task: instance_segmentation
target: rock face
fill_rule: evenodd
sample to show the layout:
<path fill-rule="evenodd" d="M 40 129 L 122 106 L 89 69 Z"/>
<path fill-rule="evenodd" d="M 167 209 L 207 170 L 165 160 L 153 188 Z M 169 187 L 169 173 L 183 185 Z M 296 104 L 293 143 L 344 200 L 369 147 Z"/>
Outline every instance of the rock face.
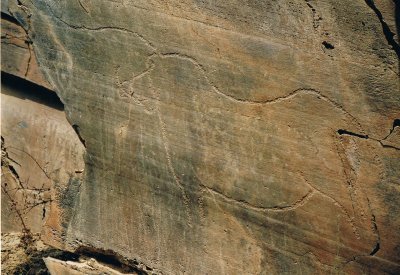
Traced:
<path fill-rule="evenodd" d="M 63 261 L 49 257 L 46 257 L 44 260 L 48 269 L 51 274 L 64 275 L 96 275 L 100 274 L 109 275 L 120 275 L 125 274 L 132 275 L 136 275 L 137 273 L 120 272 L 114 269 L 101 264 L 96 261 L 92 259 L 88 260 L 82 260 L 78 263 L 74 261 Z"/>
<path fill-rule="evenodd" d="M 50 86 L 48 82 L 44 80 L 31 49 L 31 42 L 25 31 L 14 18 L 3 14 L 2 19 L 2 76 L 1 99 L 1 148 L 2 152 L 1 165 L 2 170 L 1 181 L 1 227 L 2 259 L 1 272 L 5 274 L 48 274 L 42 256 L 64 257 L 65 253 L 43 244 L 42 240 L 43 234 L 47 236 L 47 244 L 62 243 L 57 238 L 58 234 L 52 232 L 62 232 L 62 224 L 61 217 L 67 216 L 71 211 L 68 205 L 74 201 L 69 194 L 74 194 L 81 181 L 84 164 L 83 154 L 85 149 L 74 130 L 68 122 L 63 111 L 64 106 L 54 91 L 49 90 Z"/>
<path fill-rule="evenodd" d="M 27 49 L 63 103 L 69 126 L 68 134 L 57 139 L 63 143 L 43 150 L 50 155 L 49 165 L 62 166 L 65 172 L 58 180 L 49 177 L 55 188 L 50 216 L 45 219 L 43 235 L 46 242 L 58 248 L 78 253 L 87 250 L 107 253 L 128 264 L 140 265 L 149 273 L 176 274 L 319 274 L 335 273 L 356 274 L 400 273 L 400 123 L 399 38 L 397 32 L 400 4 L 392 0 L 340 1 L 325 0 L 267 1 L 127 1 L 60 1 L 6 1 L 1 10 L 19 22 L 29 46 L 6 50 L 26 60 Z M 15 120 L 8 132 L 3 130 L 5 138 L 18 136 Z M 10 65 L 10 73 L 28 79 L 29 67 L 24 73 Z M 41 145 L 29 140 L 14 147 L 20 148 L 28 145 L 33 149 Z M 7 121 L 22 111 L 3 114 Z M 58 148 L 74 148 L 62 155 Z M 42 127 L 51 128 L 52 122 L 45 120 Z M 9 106 L 20 106 L 21 102 L 12 102 Z"/>

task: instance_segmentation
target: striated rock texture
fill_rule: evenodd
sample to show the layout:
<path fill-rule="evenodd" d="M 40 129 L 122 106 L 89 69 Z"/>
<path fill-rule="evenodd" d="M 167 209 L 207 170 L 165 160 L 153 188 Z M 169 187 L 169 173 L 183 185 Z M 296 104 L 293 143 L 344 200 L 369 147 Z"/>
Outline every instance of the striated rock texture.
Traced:
<path fill-rule="evenodd" d="M 3 4 L 2 11 L 23 27 L 18 32 L 30 43 L 24 46 L 5 49 L 16 56 L 15 63 L 29 55 L 61 99 L 73 136 L 59 140 L 81 143 L 72 147 L 78 153 L 59 155 L 57 147 L 48 149 L 52 162 L 60 162 L 66 171 L 80 171 L 79 156 L 84 151 L 84 172 L 77 175 L 66 172 L 56 183 L 64 187 L 56 190 L 49 216 L 45 220 L 43 235 L 46 242 L 58 248 L 78 253 L 88 251 L 110 255 L 127 264 L 138 265 L 147 273 L 178 274 L 400 274 L 400 155 L 399 2 L 390 0 L 340 1 L 326 0 L 262 1 L 145 0 L 8 1 Z M 9 65 L 9 73 L 28 79 L 30 62 L 24 71 Z"/>

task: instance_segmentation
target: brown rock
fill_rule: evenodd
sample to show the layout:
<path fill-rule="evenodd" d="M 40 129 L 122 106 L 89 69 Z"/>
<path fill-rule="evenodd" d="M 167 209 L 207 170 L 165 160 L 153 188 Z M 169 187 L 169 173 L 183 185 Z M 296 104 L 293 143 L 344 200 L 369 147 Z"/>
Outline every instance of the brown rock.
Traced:
<path fill-rule="evenodd" d="M 319 274 L 336 273 L 359 274 L 400 273 L 400 209 L 399 124 L 400 114 L 399 47 L 394 29 L 393 5 L 382 1 L 224 1 L 65 1 L 44 1 L 9 3 L 9 11 L 28 32 L 39 66 L 65 105 L 66 116 L 86 148 L 83 182 L 77 189 L 63 188 L 59 194 L 68 198 L 68 204 L 57 198 L 57 209 L 49 219 L 57 225 L 45 234 L 47 242 L 70 251 L 112 251 L 119 258 L 162 274 Z"/>
<path fill-rule="evenodd" d="M 1 274 L 46 274 L 46 267 L 42 259 L 42 257 L 47 255 L 49 248 L 40 240 L 40 234 L 34 234 L 28 235 L 16 232 L 10 233 L 6 233 L 2 232 L 1 237 Z"/>
<path fill-rule="evenodd" d="M 87 275 L 94 274 L 115 275 L 128 274 L 132 275 L 137 273 L 122 273 L 114 269 L 108 267 L 97 262 L 96 260 L 92 259 L 81 260 L 80 262 L 64 261 L 48 257 L 47 256 L 44 260 L 49 271 L 53 275 Z"/>
<path fill-rule="evenodd" d="M 51 90 L 51 87 L 47 81 L 43 78 L 43 75 L 40 70 L 37 63 L 36 57 L 32 49 L 32 43 L 26 31 L 19 25 L 18 21 L 9 15 L 3 13 L 1 20 L 2 27 L 1 30 L 1 53 L 2 59 L 1 63 L 2 71 L 28 80 Z"/>
<path fill-rule="evenodd" d="M 36 233 L 41 232 L 43 223 L 48 219 L 50 209 L 57 207 L 60 198 L 58 192 L 64 194 L 74 181 L 79 181 L 80 174 L 75 173 L 83 169 L 83 156 L 84 148 L 73 129 L 67 121 L 63 110 L 63 106 L 54 93 L 51 97 L 52 92 L 10 76 L 3 76 L 1 101 L 2 107 L 2 164 L 3 170 L 2 189 L 3 207 L 8 208 L 9 200 L 13 200 L 15 210 L 10 213 L 2 213 L 2 232 L 17 232 L 21 230 L 22 222 L 18 215 L 23 216 L 23 222 L 29 231 Z"/>

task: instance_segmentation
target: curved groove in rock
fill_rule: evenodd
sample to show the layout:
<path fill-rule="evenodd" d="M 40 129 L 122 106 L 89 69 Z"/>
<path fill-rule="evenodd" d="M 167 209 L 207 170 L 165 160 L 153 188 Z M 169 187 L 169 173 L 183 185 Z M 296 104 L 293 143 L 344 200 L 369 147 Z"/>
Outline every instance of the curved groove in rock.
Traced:
<path fill-rule="evenodd" d="M 265 106 L 283 102 L 304 94 L 311 95 L 328 103 L 336 109 L 340 111 L 361 129 L 362 127 L 358 120 L 343 107 L 336 102 L 315 89 L 311 88 L 299 88 L 283 96 L 265 100 L 251 100 L 238 98 L 221 91 L 217 85 L 208 77 L 208 73 L 204 66 L 191 56 L 176 52 L 170 52 L 160 53 L 154 45 L 140 34 L 126 28 L 114 26 L 103 26 L 89 27 L 82 25 L 74 25 L 67 22 L 55 14 L 46 1 L 46 6 L 55 18 L 67 26 L 74 29 L 92 31 L 102 31 L 113 30 L 128 33 L 136 36 L 148 46 L 153 51 L 148 57 L 150 61 L 156 55 L 162 58 L 178 58 L 186 60 L 198 68 L 215 93 L 231 101 L 241 104 L 260 106 Z M 358 231 L 352 219 L 346 209 L 336 200 L 310 184 L 305 180 L 312 190 L 292 205 L 285 207 L 262 208 L 252 205 L 246 201 L 242 201 L 231 198 L 217 191 L 203 185 L 208 191 L 224 199 L 259 212 L 281 212 L 294 210 L 306 204 L 315 193 L 319 193 L 333 202 L 347 217 L 352 226 L 354 232 L 358 237 Z M 183 185 L 176 172 L 172 162 L 166 130 L 166 125 L 163 119 L 159 105 L 156 105 L 156 110 L 160 126 L 161 137 L 166 155 L 168 169 L 174 180 L 182 192 L 184 200 L 184 204 L 188 207 L 189 200 Z M 132 80 L 142 77 L 146 74 L 151 73 L 154 68 L 154 64 L 149 66 L 142 72 L 133 78 Z M 155 90 L 151 86 L 156 100 L 158 103 L 160 100 L 158 95 L 156 95 Z M 188 212 L 189 221 L 190 219 L 190 213 Z"/>
<path fill-rule="evenodd" d="M 155 109 L 150 107 L 143 103 L 147 100 L 144 98 L 140 98 L 140 96 L 135 95 L 134 87 L 135 81 L 140 79 L 151 73 L 155 66 L 154 61 L 150 58 L 156 53 L 151 53 L 148 57 L 146 61 L 146 68 L 141 72 L 135 75 L 133 74 L 132 78 L 128 80 L 121 81 L 119 77 L 119 72 L 120 66 L 115 67 L 115 80 L 114 84 L 117 90 L 119 89 L 118 93 L 121 98 L 127 98 L 129 102 L 134 104 L 143 108 L 144 112 L 147 114 L 153 114 Z"/>
<path fill-rule="evenodd" d="M 359 240 L 360 236 L 360 235 L 356 226 L 353 220 L 355 218 L 352 218 L 344 206 L 339 202 L 335 199 L 324 192 L 317 188 L 311 184 L 309 182 L 302 174 L 303 173 L 300 173 L 302 176 L 307 185 L 313 190 L 329 200 L 345 214 L 347 218 L 349 223 L 350 223 L 354 233 Z"/>
<path fill-rule="evenodd" d="M 65 25 L 73 29 L 79 30 L 96 31 L 101 31 L 114 30 L 132 34 L 136 36 L 146 44 L 150 48 L 154 51 L 156 50 L 156 49 L 149 40 L 145 38 L 140 34 L 126 28 L 114 26 L 105 26 L 89 27 L 82 25 L 74 25 L 66 21 L 59 16 L 58 17 L 46 1 L 44 1 L 50 13 L 59 21 Z"/>
<path fill-rule="evenodd" d="M 266 213 L 271 212 L 284 212 L 296 210 L 296 209 L 305 205 L 315 193 L 315 190 L 311 189 L 302 197 L 290 205 L 284 206 L 280 206 L 264 207 L 256 206 L 244 200 L 240 200 L 230 197 L 226 195 L 221 192 L 209 187 L 205 186 L 204 184 L 200 184 L 201 187 L 206 190 L 213 195 L 215 195 L 227 202 L 235 204 L 243 208 L 252 210 L 258 212 Z"/>
<path fill-rule="evenodd" d="M 67 26 L 74 29 L 79 29 L 91 31 L 117 30 L 135 35 L 147 45 L 147 46 L 154 52 L 147 57 L 151 59 L 156 54 L 161 57 L 174 57 L 188 60 L 201 70 L 206 80 L 212 87 L 215 92 L 220 95 L 233 101 L 240 103 L 245 103 L 251 105 L 264 105 L 273 104 L 290 99 L 300 94 L 310 94 L 329 103 L 336 108 L 343 112 L 346 116 L 350 117 L 352 121 L 356 123 L 359 128 L 362 129 L 361 125 L 356 118 L 352 115 L 339 104 L 315 89 L 311 88 L 300 88 L 291 92 L 286 95 L 267 100 L 249 100 L 237 98 L 231 95 L 229 95 L 221 91 L 209 78 L 206 69 L 194 58 L 188 55 L 176 52 L 159 53 L 156 47 L 147 39 L 142 35 L 136 32 L 126 28 L 114 26 L 107 26 L 87 27 L 83 25 L 74 25 L 67 22 L 55 14 L 51 7 L 46 3 L 49 10 L 55 18 Z"/>
<path fill-rule="evenodd" d="M 225 93 L 220 90 L 207 75 L 207 71 L 197 60 L 190 56 L 183 54 L 174 52 L 172 53 L 161 53 L 160 56 L 166 58 L 174 57 L 189 61 L 197 67 L 201 71 L 203 75 L 206 80 L 216 93 L 230 100 L 241 104 L 245 104 L 258 106 L 271 105 L 277 103 L 283 102 L 290 99 L 294 98 L 302 94 L 314 95 L 317 99 L 321 99 L 328 103 L 335 108 L 339 110 L 352 121 L 357 125 L 360 130 L 362 130 L 362 127 L 358 120 L 344 108 L 336 102 L 334 101 L 317 90 L 312 88 L 299 88 L 283 96 L 276 97 L 272 99 L 264 100 L 250 100 L 238 98 L 231 95 Z"/>

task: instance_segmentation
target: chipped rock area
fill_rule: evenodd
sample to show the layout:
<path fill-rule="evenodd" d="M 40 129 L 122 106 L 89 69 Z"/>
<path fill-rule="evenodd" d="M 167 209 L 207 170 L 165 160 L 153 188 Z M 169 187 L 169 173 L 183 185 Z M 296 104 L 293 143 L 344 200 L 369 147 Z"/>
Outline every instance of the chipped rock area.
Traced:
<path fill-rule="evenodd" d="M 47 274 L 45 264 L 39 264 L 43 254 L 48 247 L 42 242 L 37 234 L 30 236 L 33 237 L 29 239 L 21 233 L 2 233 L 1 240 L 1 250 L 2 274 Z M 29 273 L 29 270 L 34 270 L 36 273 Z"/>
<path fill-rule="evenodd" d="M 2 272 L 6 274 L 48 274 L 41 256 L 57 254 L 64 255 L 48 246 L 60 239 L 63 217 L 69 215 L 67 210 L 61 210 L 61 206 L 71 204 L 68 195 L 68 190 L 79 187 L 81 173 L 75 173 L 83 170 L 83 147 L 70 124 L 66 120 L 61 102 L 53 92 L 19 78 L 8 75 L 2 73 L 1 113 L 2 111 L 1 142 L 2 157 L 1 162 L 1 194 Z M 47 245 L 42 244 L 44 234 L 48 235 L 51 241 L 47 241 Z M 40 248 L 35 247 L 40 243 Z"/>
<path fill-rule="evenodd" d="M 44 80 L 32 51 L 30 38 L 15 18 L 2 13 L 2 47 L 1 122 L 1 216 L 2 274 L 49 274 L 42 258 L 50 255 L 60 258 L 70 254 L 50 247 L 55 242 L 60 243 L 63 219 L 69 215 L 67 204 L 71 205 L 71 199 L 68 195 L 69 190 L 76 190 L 81 181 L 84 164 L 83 158 L 84 148 L 75 132 L 65 117 L 64 106 L 55 92 L 51 90 L 48 82 Z M 48 235 L 49 239 L 44 245 L 43 241 L 43 234 Z M 60 209 L 62 204 L 66 210 Z"/>
<path fill-rule="evenodd" d="M 43 256 L 51 274 L 88 274 L 92 271 L 155 274 L 400 274 L 400 91 L 399 2 L 390 0 L 335 1 L 331 0 L 258 1 L 146 0 L 93 1 L 9 0 L 2 3 L 2 117 L 2 232 L 31 236 L 36 233 L 43 242 L 59 251 L 76 255 L 67 257 Z"/>
<path fill-rule="evenodd" d="M 79 262 L 73 261 L 64 261 L 48 257 L 47 256 L 44 260 L 48 269 L 51 274 L 79 275 L 95 275 L 99 274 L 110 275 L 119 275 L 123 274 L 136 275 L 139 273 L 132 273 L 124 272 L 122 273 L 112 268 L 110 268 L 105 265 L 99 263 L 93 259 L 80 259 Z"/>
<path fill-rule="evenodd" d="M 79 259 L 75 255 L 56 249 L 50 247 L 42 242 L 40 234 L 29 234 L 16 232 L 12 233 L 5 233 L 3 232 L 1 236 L 1 274 L 8 274 L 49 274 L 49 271 L 43 259 L 43 258 L 51 256 L 56 257 L 65 261 L 69 260 L 70 261 Z"/>

